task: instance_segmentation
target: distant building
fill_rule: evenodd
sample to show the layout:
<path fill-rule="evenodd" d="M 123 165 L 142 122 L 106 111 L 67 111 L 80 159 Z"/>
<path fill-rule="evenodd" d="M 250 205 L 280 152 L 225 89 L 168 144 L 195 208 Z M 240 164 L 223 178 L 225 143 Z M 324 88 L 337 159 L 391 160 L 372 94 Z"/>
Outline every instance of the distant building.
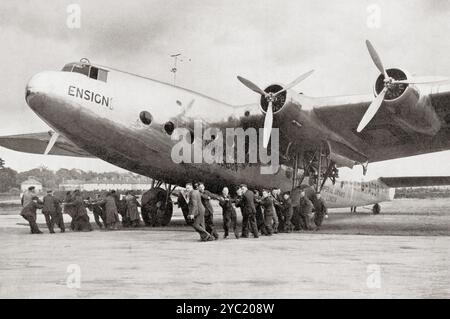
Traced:
<path fill-rule="evenodd" d="M 85 181 L 79 180 L 70 179 L 70 180 L 63 181 L 59 186 L 59 190 L 66 191 L 72 191 L 77 189 L 82 190 L 83 190 L 83 186 L 84 182 Z"/>
<path fill-rule="evenodd" d="M 30 176 L 28 179 L 21 183 L 21 190 L 22 192 L 26 191 L 29 187 L 34 186 L 37 193 L 42 192 L 42 183 L 35 179 L 34 177 Z"/>
<path fill-rule="evenodd" d="M 137 178 L 132 178 L 110 179 L 98 179 L 89 181 L 73 180 L 68 180 L 64 182 L 59 185 L 59 189 L 65 191 L 71 191 L 77 189 L 87 191 L 101 191 L 116 190 L 120 191 L 131 190 L 147 190 L 151 188 L 152 184 L 152 180 L 150 178 L 142 177 Z"/>

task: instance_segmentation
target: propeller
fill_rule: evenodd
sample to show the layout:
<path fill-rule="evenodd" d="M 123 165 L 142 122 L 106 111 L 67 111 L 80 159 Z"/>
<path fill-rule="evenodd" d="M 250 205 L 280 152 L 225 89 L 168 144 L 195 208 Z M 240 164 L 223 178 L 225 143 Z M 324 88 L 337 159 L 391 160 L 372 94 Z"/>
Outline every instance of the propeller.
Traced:
<path fill-rule="evenodd" d="M 412 79 L 400 80 L 396 80 L 389 76 L 382 62 L 380 57 L 374 47 L 369 40 L 366 40 L 366 45 L 373 62 L 377 68 L 384 76 L 384 88 L 371 104 L 369 106 L 366 112 L 358 125 L 357 132 L 361 132 L 367 125 L 376 114 L 385 98 L 386 94 L 393 86 L 401 84 L 421 84 L 434 83 L 441 82 L 449 80 L 444 77 L 416 77 Z"/>
<path fill-rule="evenodd" d="M 267 148 L 270 139 L 273 122 L 273 103 L 278 95 L 292 88 L 312 74 L 315 70 L 312 70 L 303 74 L 298 77 L 293 81 L 279 91 L 275 93 L 270 92 L 266 92 L 258 86 L 249 80 L 244 78 L 240 76 L 237 76 L 238 80 L 248 88 L 264 97 L 268 103 L 268 107 L 266 113 L 264 122 L 263 143 L 264 148 Z"/>
<path fill-rule="evenodd" d="M 59 137 L 59 134 L 55 132 L 51 135 L 51 136 L 50 140 L 45 150 L 44 155 L 48 155 L 48 154 L 53 147 Z"/>

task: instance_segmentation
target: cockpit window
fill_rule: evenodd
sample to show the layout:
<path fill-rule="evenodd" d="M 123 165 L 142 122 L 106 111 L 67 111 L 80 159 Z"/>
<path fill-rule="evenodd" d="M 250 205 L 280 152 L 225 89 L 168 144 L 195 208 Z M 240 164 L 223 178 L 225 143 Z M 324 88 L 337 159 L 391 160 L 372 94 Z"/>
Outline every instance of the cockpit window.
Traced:
<path fill-rule="evenodd" d="M 71 72 L 75 72 L 86 75 L 90 78 L 97 80 L 104 81 L 102 82 L 107 82 L 107 77 L 108 71 L 91 65 L 86 63 L 72 63 L 65 65 L 62 70 L 62 71 Z"/>
<path fill-rule="evenodd" d="M 90 65 L 74 65 L 72 72 L 75 72 L 83 74 L 87 76 L 88 76 L 89 72 Z"/>

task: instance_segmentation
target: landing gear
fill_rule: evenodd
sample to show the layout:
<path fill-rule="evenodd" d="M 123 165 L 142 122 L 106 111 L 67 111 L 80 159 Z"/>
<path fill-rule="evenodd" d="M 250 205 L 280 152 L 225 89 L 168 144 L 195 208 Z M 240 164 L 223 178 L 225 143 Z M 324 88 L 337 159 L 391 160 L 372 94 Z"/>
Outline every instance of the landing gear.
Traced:
<path fill-rule="evenodd" d="M 142 206 L 141 211 L 142 217 L 146 226 L 150 226 L 154 227 L 161 226 L 166 226 L 170 223 L 173 213 L 173 204 L 170 196 L 175 188 L 175 186 L 172 187 L 172 185 L 164 183 L 165 189 L 161 188 L 162 182 L 154 182 L 152 188 L 148 191 L 143 194 L 142 199 Z"/>
<path fill-rule="evenodd" d="M 292 185 L 293 189 L 301 185 L 306 176 L 308 177 L 310 186 L 313 187 L 315 192 L 320 192 L 328 179 L 334 184 L 339 175 L 338 174 L 338 170 L 335 163 L 331 160 L 326 147 L 321 146 L 317 151 L 306 151 L 301 154 L 296 154 L 293 159 L 294 161 L 294 169 Z M 298 171 L 300 164 L 302 161 L 303 174 L 298 177 Z"/>

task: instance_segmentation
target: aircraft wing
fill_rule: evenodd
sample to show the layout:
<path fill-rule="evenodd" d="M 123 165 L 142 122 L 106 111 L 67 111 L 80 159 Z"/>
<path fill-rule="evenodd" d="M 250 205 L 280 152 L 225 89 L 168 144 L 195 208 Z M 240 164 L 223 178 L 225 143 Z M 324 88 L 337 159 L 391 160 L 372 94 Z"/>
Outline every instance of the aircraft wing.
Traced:
<path fill-rule="evenodd" d="M 322 98 L 315 99 L 314 112 L 321 121 L 367 156 L 370 162 L 374 162 L 446 150 L 450 150 L 450 87 L 446 86 L 433 93 L 428 94 L 424 97 L 430 101 L 429 106 L 434 111 L 440 122 L 440 130 L 433 134 L 424 134 L 408 128 L 400 123 L 401 119 L 393 115 L 392 111 L 383 103 L 378 112 L 363 131 L 358 134 L 356 130 L 359 123 L 373 99 L 373 95 L 363 96 L 354 96 Z"/>
<path fill-rule="evenodd" d="M 437 186 L 441 186 L 450 185 L 450 176 L 414 176 L 412 177 L 380 177 L 379 180 L 387 186 L 392 188 L 405 187 L 416 187 Z"/>
<path fill-rule="evenodd" d="M 22 152 L 38 154 L 43 154 L 51 138 L 51 134 L 47 131 L 42 133 L 37 133 L 3 136 L 0 137 L 0 146 L 13 150 Z M 56 155 L 78 157 L 88 157 L 93 158 L 95 157 L 80 148 L 63 136 L 60 135 L 49 153 L 52 155 Z"/>

